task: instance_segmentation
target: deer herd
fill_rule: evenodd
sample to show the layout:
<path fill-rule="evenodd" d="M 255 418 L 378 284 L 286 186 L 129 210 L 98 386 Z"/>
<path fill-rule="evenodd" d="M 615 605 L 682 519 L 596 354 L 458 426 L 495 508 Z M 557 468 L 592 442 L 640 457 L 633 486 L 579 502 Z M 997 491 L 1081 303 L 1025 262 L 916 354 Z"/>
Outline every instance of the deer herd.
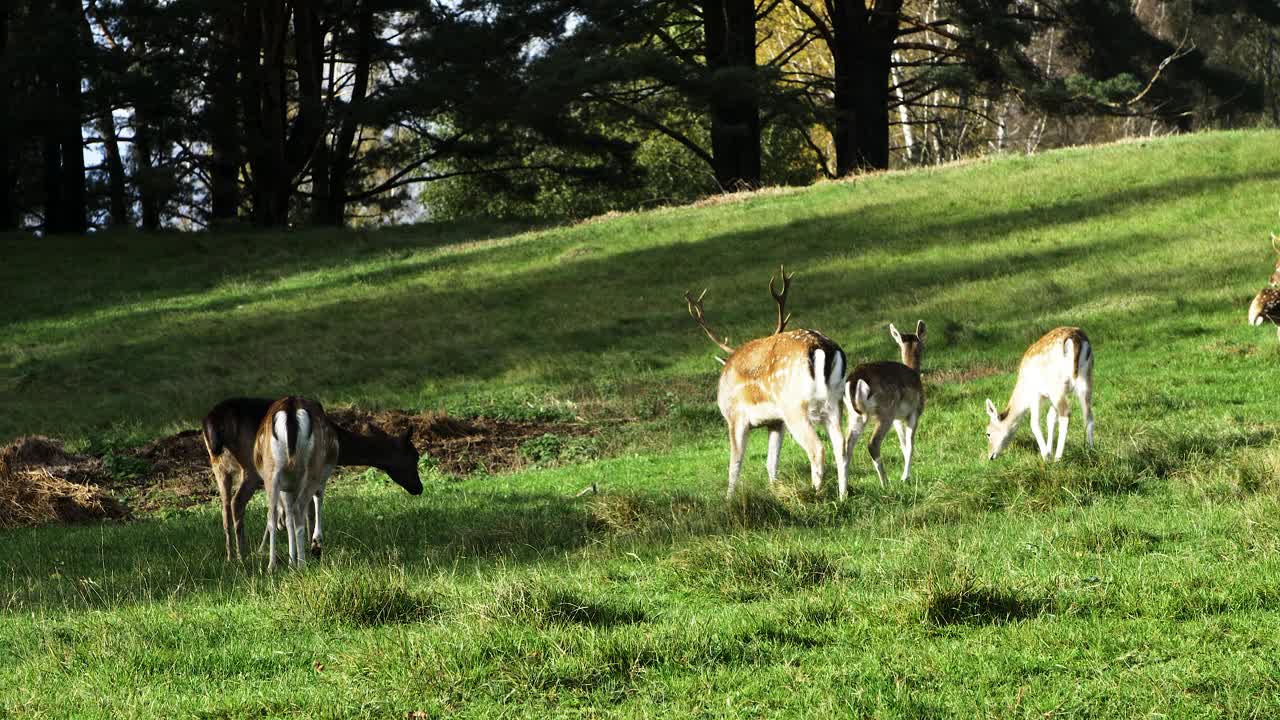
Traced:
<path fill-rule="evenodd" d="M 899 348 L 900 360 L 864 362 L 849 370 L 847 355 L 835 341 L 813 329 L 788 329 L 787 297 L 794 275 L 781 270 L 781 291 L 772 276 L 768 287 L 779 312 L 773 334 L 733 346 L 708 326 L 703 303 L 705 295 L 684 294 L 690 316 L 727 357 L 717 359 L 722 365 L 716 400 L 729 432 L 728 498 L 735 494 L 751 429 L 768 429 L 767 472 L 771 485 L 776 479 L 784 429 L 806 450 L 814 491 L 822 490 L 826 448 L 818 433 L 821 427 L 831 444 L 841 501 L 848 494 L 848 464 L 853 449 L 871 420 L 877 423 L 867 447 L 881 486 L 887 481 L 879 449 L 890 427 L 895 430 L 903 456 L 902 481 L 910 480 L 917 426 L 925 407 L 926 391 L 921 377 L 927 326 L 919 319 L 912 333 L 904 333 L 891 323 L 888 331 Z M 267 525 L 262 544 L 269 549 L 268 570 L 276 569 L 276 532 L 284 527 L 290 565 L 299 566 L 321 553 L 323 499 L 326 483 L 338 464 L 377 467 L 412 495 L 423 491 L 418 472 L 419 454 L 408 432 L 396 438 L 376 430 L 356 434 L 335 423 L 315 400 L 291 396 L 278 399 L 234 398 L 218 403 L 203 420 L 202 432 L 220 497 L 227 559 L 247 558 L 244 513 L 254 492 L 265 486 L 268 499 Z M 1011 395 L 1003 409 L 986 399 L 988 459 L 993 460 L 1007 447 L 1016 429 L 1027 416 L 1042 459 L 1062 459 L 1074 395 L 1082 408 L 1086 442 L 1092 448 L 1095 426 L 1092 401 L 1094 353 L 1088 336 L 1078 327 L 1058 327 L 1044 334 L 1024 351 Z M 1249 306 L 1249 324 L 1276 323 L 1280 336 L 1280 257 L 1268 284 Z M 1041 401 L 1047 401 L 1046 433 L 1040 425 Z M 1273 247 L 1280 256 L 1280 238 L 1272 236 Z"/>

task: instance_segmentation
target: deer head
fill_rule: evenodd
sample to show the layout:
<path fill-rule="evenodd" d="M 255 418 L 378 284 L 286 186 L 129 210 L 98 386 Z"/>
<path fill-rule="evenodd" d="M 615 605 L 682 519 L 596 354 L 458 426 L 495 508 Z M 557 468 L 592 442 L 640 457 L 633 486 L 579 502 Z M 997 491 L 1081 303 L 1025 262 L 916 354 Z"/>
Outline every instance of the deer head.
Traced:
<path fill-rule="evenodd" d="M 922 357 L 925 338 L 925 324 L 923 320 L 918 320 L 915 333 L 902 334 L 891 322 L 890 327 L 891 335 L 900 348 L 903 364 L 916 370 L 921 370 Z"/>

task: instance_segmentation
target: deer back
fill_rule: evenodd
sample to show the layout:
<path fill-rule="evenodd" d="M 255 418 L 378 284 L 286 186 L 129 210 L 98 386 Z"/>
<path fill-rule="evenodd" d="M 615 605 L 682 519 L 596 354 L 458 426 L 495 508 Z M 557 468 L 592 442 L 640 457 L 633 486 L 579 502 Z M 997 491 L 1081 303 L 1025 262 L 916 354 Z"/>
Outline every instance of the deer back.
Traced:
<path fill-rule="evenodd" d="M 1050 331 L 1029 346 L 1021 359 L 1017 384 L 1029 391 L 1053 384 L 1074 380 L 1081 367 L 1082 353 L 1091 356 L 1091 347 L 1087 336 L 1079 327 L 1059 327 Z"/>
<path fill-rule="evenodd" d="M 1264 288 L 1254 298 L 1249 309 L 1248 320 L 1250 325 L 1262 325 L 1265 321 L 1280 324 L 1280 289 L 1270 288 Z"/>
<path fill-rule="evenodd" d="M 266 467 L 283 463 L 285 472 L 304 473 L 313 468 L 336 465 L 339 451 L 338 438 L 319 402 L 305 398 L 290 396 L 275 401 L 270 405 L 258 428 L 254 454 L 254 463 L 266 479 Z M 305 411 L 305 419 L 300 415 L 300 411 Z"/>
<path fill-rule="evenodd" d="M 207 413 L 202 422 L 202 436 L 212 463 L 216 463 L 227 453 L 244 469 L 254 466 L 254 447 L 262 420 L 272 403 L 271 399 L 257 398 L 230 398 L 217 404 Z"/>
<path fill-rule="evenodd" d="M 901 362 L 887 361 L 878 361 L 858 365 L 849 376 L 846 386 L 850 405 L 860 414 L 891 414 L 899 418 L 923 410 L 925 395 L 919 372 Z M 868 389 L 866 400 L 860 400 L 857 391 L 859 382 L 865 382 Z"/>
<path fill-rule="evenodd" d="M 831 378 L 837 374 L 836 384 L 842 379 L 845 365 L 844 353 L 836 343 L 820 333 L 810 330 L 793 330 L 746 342 L 740 346 L 727 358 L 721 377 L 721 396 L 730 391 L 743 401 L 756 405 L 777 402 L 785 396 L 813 387 L 816 371 L 828 381 L 822 384 L 829 387 L 833 384 Z M 821 350 L 822 368 L 815 367 Z"/>

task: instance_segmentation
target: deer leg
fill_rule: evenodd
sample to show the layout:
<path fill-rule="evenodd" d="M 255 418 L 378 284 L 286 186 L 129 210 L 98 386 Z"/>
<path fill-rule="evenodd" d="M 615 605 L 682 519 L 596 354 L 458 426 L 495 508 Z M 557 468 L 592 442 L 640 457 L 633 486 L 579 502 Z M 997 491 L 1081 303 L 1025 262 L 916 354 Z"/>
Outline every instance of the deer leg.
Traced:
<path fill-rule="evenodd" d="M 1058 416 L 1056 405 L 1050 400 L 1045 416 L 1046 424 L 1046 434 L 1045 432 L 1047 446 L 1051 451 L 1053 447 L 1055 439 L 1056 423 Z M 1048 453 L 1044 453 L 1046 457 Z"/>
<path fill-rule="evenodd" d="M 846 432 L 845 447 L 845 455 L 849 462 L 851 462 L 853 449 L 858 441 L 868 421 L 868 416 L 850 410 L 850 421 L 849 426 Z"/>
<path fill-rule="evenodd" d="M 838 498 L 843 501 L 847 496 L 847 488 L 848 482 L 847 475 L 848 459 L 844 445 L 839 405 L 835 405 L 834 409 L 828 415 L 826 419 L 826 432 L 831 445 L 837 472 L 838 484 Z"/>
<path fill-rule="evenodd" d="M 905 420 L 900 418 L 895 418 L 893 422 L 893 430 L 899 441 L 900 449 L 904 458 L 904 470 L 901 479 L 903 481 L 907 480 L 907 468 L 905 462 L 908 449 Z"/>
<path fill-rule="evenodd" d="M 269 547 L 268 572 L 274 571 L 276 566 L 276 540 L 278 513 L 281 495 L 279 485 L 280 477 L 278 472 L 268 487 L 268 499 L 267 530 L 269 537 Z"/>
<path fill-rule="evenodd" d="M 310 548 L 310 552 L 313 559 L 319 559 L 322 553 L 322 510 L 324 490 L 324 482 L 327 482 L 328 472 L 323 472 L 324 477 L 321 488 L 314 494 L 313 503 L 314 521 Z"/>
<path fill-rule="evenodd" d="M 294 549 L 296 554 L 295 563 L 298 568 L 306 565 L 307 554 L 304 549 L 307 530 L 307 524 L 308 510 L 312 503 L 312 498 L 308 493 L 300 491 L 292 497 L 292 516 L 293 526 L 291 530 L 294 541 Z"/>
<path fill-rule="evenodd" d="M 768 473 L 769 481 L 771 485 L 776 481 L 781 446 L 783 441 L 782 428 L 777 425 L 771 425 L 768 429 L 768 451 L 766 467 Z"/>
<path fill-rule="evenodd" d="M 1084 414 L 1087 446 L 1093 448 L 1094 424 L 1094 418 L 1092 404 L 1091 384 L 1086 381 L 1082 382 L 1078 382 L 1076 386 L 1076 393 Z"/>
<path fill-rule="evenodd" d="M 916 428 L 919 418 L 919 413 L 913 413 L 903 424 L 903 429 L 900 435 L 900 440 L 902 444 L 902 450 L 904 458 L 904 467 L 902 477 L 902 481 L 907 482 L 911 477 L 911 472 L 914 447 L 914 437 Z"/>
<path fill-rule="evenodd" d="M 216 460 L 211 463 L 220 499 L 224 534 L 226 557 L 228 561 L 235 559 L 235 547 L 233 543 L 234 526 L 232 500 L 231 473 Z"/>
<path fill-rule="evenodd" d="M 247 507 L 253 495 L 263 484 L 262 479 L 254 469 L 242 466 L 239 473 L 240 477 L 232 505 L 232 513 L 237 549 L 240 557 L 244 559 L 248 557 L 245 520 Z M 263 551 L 261 546 L 259 552 Z M 264 543 L 266 538 L 264 534 Z"/>
<path fill-rule="evenodd" d="M 1057 443 L 1054 461 L 1061 459 L 1064 451 L 1070 413 L 1070 408 L 1068 397 L 1064 394 L 1057 402 L 1054 411 L 1059 415 L 1059 425 Z"/>
<path fill-rule="evenodd" d="M 1036 395 L 1031 403 L 1029 418 L 1032 432 L 1039 448 L 1041 457 L 1046 459 L 1049 455 L 1049 446 L 1045 438 L 1040 425 L 1040 396 Z"/>
<path fill-rule="evenodd" d="M 811 466 L 811 480 L 815 492 L 820 491 L 823 477 L 824 451 L 823 444 L 808 418 L 807 413 L 802 410 L 788 414 L 785 421 L 788 430 L 796 440 L 805 450 L 809 458 Z"/>
<path fill-rule="evenodd" d="M 874 467 L 877 473 L 881 486 L 884 487 L 887 481 L 886 475 L 880 457 L 880 452 L 881 444 L 890 427 L 890 423 L 885 417 L 877 418 L 878 422 L 877 427 L 869 443 L 868 449 L 872 459 Z"/>
<path fill-rule="evenodd" d="M 747 437 L 750 427 L 744 422 L 731 422 L 729 426 L 730 434 L 730 455 L 728 488 L 725 499 L 731 499 L 734 495 L 740 474 L 742 464 L 746 449 Z"/>

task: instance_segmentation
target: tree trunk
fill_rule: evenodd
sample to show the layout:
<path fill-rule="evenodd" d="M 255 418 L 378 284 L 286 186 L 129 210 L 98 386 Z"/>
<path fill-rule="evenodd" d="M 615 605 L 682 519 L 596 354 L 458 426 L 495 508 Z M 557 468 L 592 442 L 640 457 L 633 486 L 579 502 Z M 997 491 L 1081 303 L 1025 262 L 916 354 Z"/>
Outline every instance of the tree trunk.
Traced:
<path fill-rule="evenodd" d="M 286 161 L 287 118 L 285 64 L 285 56 L 289 14 L 284 0 L 246 0 L 241 50 L 242 106 L 245 115 L 246 144 L 252 177 L 253 222 L 262 227 L 281 227 L 287 225 L 292 180 Z"/>
<path fill-rule="evenodd" d="M 0 78 L 4 82 L 0 89 L 0 232 L 15 230 L 18 226 L 18 214 L 14 205 L 14 191 L 16 172 L 13 148 L 19 144 L 14 137 L 14 125 L 11 120 L 12 102 L 15 86 L 13 79 L 11 50 L 9 42 L 9 4 L 0 5 Z"/>
<path fill-rule="evenodd" d="M 717 181 L 724 190 L 759 186 L 761 158 L 760 150 L 761 130 L 755 73 L 755 0 L 707 0 L 703 4 L 706 58 L 714 89 L 711 98 L 711 133 L 713 166 Z"/>
<path fill-rule="evenodd" d="M 113 227 L 130 226 L 132 222 L 127 201 L 126 181 L 119 141 L 110 100 L 98 87 L 99 91 L 90 97 L 98 101 L 100 107 L 94 108 L 93 119 L 101 138 L 103 160 L 106 166 L 108 179 L 109 225 Z M 94 49 L 94 42 L 87 13 L 80 13 L 80 43 L 87 53 L 92 53 Z"/>
<path fill-rule="evenodd" d="M 373 14 L 366 0 L 361 5 L 356 31 L 357 48 L 355 57 L 354 78 L 350 101 L 345 108 L 333 147 L 327 202 L 323 209 L 323 216 L 317 221 L 325 224 L 338 226 L 344 224 L 350 171 L 354 161 L 353 154 L 358 125 L 358 112 L 365 102 L 369 84 L 373 37 Z"/>
<path fill-rule="evenodd" d="M 61 147 L 61 173 L 63 212 L 62 229 L 67 232 L 82 233 L 87 229 L 85 175 L 82 122 L 84 116 L 81 83 L 83 78 L 81 52 L 86 45 L 77 40 L 82 24 L 82 9 L 79 0 L 62 0 L 63 18 L 67 24 L 62 27 L 71 41 L 66 46 L 70 51 L 59 69 L 57 82 L 59 102 L 58 141 Z"/>
<path fill-rule="evenodd" d="M 100 112 L 97 123 L 103 139 L 104 155 L 108 173 L 110 223 L 113 227 L 132 226 L 132 220 L 126 196 L 126 187 L 125 172 L 114 121 L 110 108 L 106 108 Z"/>
<path fill-rule="evenodd" d="M 211 220 L 216 225 L 237 220 L 240 204 L 239 173 L 242 157 L 239 124 L 240 111 L 237 85 L 237 56 L 233 48 L 237 45 L 236 30 L 239 24 L 240 7 L 224 8 L 219 18 L 220 50 L 211 73 L 209 122 L 211 151 L 210 180 Z"/>
<path fill-rule="evenodd" d="M 141 106 L 134 108 L 134 146 L 132 154 L 134 169 L 134 181 L 138 191 L 141 213 L 142 229 L 146 231 L 155 231 L 161 228 L 161 203 L 158 193 L 156 173 L 153 163 L 154 146 L 150 118 Z"/>
<path fill-rule="evenodd" d="M 44 218 L 43 229 L 46 234 L 64 233 L 67 229 L 64 225 L 66 214 L 62 195 L 64 187 L 62 179 L 61 147 L 56 137 L 51 133 L 46 133 L 42 138 L 44 205 L 43 203 Z"/>
<path fill-rule="evenodd" d="M 868 11 L 862 0 L 828 0 L 828 10 L 832 20 L 831 39 L 834 45 L 831 49 L 835 67 L 834 103 L 836 112 L 835 138 L 837 175 L 845 175 L 862 170 L 886 169 L 889 161 L 889 86 L 893 50 L 902 0 L 890 0 L 878 3 L 874 12 Z"/>

